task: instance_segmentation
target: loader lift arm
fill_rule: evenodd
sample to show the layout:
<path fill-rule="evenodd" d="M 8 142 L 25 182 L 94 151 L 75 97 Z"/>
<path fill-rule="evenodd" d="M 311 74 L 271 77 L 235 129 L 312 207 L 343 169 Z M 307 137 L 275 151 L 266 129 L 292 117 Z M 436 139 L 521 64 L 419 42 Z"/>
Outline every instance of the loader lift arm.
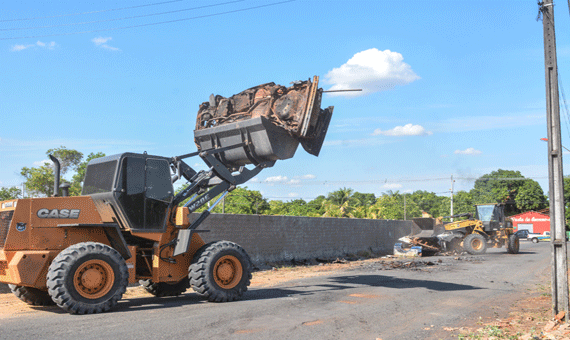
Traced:
<path fill-rule="evenodd" d="M 239 143 L 234 145 L 192 153 L 172 158 L 171 163 L 173 168 L 178 169 L 176 174 L 173 179 L 175 182 L 181 176 L 185 177 L 189 182 L 188 186 L 177 194 L 171 204 L 174 208 L 186 199 L 191 198 L 184 206 L 188 208 L 189 214 L 195 211 L 219 195 L 221 195 L 217 201 L 200 215 L 200 216 L 185 229 L 179 230 L 177 237 L 170 243 L 164 246 L 175 246 L 173 257 L 188 252 L 193 233 L 197 232 L 197 228 L 209 215 L 211 211 L 221 200 L 227 193 L 235 189 L 237 185 L 243 184 L 255 176 L 263 169 L 274 165 L 275 161 L 257 163 L 253 169 L 248 169 L 244 166 L 239 167 L 239 169 L 234 173 L 214 156 L 226 151 L 237 148 L 242 148 L 249 154 L 247 143 Z M 197 172 L 181 160 L 195 156 L 200 156 L 205 163 L 209 166 L 209 170 Z M 169 261 L 174 261 L 172 258 L 166 259 L 160 258 Z M 174 213 L 176 209 L 171 209 Z"/>

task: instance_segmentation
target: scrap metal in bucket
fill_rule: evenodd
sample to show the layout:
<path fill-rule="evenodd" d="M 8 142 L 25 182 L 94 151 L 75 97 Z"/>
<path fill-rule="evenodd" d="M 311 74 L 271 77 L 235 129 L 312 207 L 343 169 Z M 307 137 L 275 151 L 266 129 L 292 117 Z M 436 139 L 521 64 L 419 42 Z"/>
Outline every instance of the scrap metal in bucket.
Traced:
<path fill-rule="evenodd" d="M 281 160 L 293 157 L 299 143 L 310 154 L 318 156 L 325 138 L 333 111 L 333 106 L 324 109 L 320 108 L 323 89 L 318 87 L 318 76 L 314 76 L 312 80 L 293 82 L 290 88 L 272 83 L 268 83 L 253 87 L 227 98 L 217 95 L 211 95 L 209 101 L 201 104 L 197 115 L 196 128 L 194 132 L 195 142 L 199 150 L 228 148 L 222 152 L 217 153 L 216 157 L 226 166 L 236 168 L 249 164 L 261 165 L 267 167 L 272 166 L 276 160 Z"/>

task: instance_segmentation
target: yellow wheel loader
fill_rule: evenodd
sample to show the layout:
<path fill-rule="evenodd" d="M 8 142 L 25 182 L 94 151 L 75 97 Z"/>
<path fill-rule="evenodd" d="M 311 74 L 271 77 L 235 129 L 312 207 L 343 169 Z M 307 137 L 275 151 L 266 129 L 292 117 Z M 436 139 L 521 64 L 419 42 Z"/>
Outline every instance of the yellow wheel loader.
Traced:
<path fill-rule="evenodd" d="M 313 81 L 299 82 L 289 88 L 268 84 L 250 89 L 237 99 L 211 96 L 210 102 L 202 104 L 194 139 L 199 151 L 175 157 L 167 157 L 135 153 L 124 153 L 91 160 L 87 167 L 81 196 L 69 197 L 65 183 L 59 188 L 59 161 L 50 155 L 55 166 L 54 197 L 18 199 L 0 202 L 0 282 L 9 284 L 13 293 L 25 302 L 34 305 L 56 304 L 70 313 L 81 314 L 104 312 L 115 306 L 125 292 L 128 284 L 140 282 L 147 291 L 157 296 L 175 296 L 183 293 L 190 287 L 210 301 L 223 302 L 239 299 L 247 290 L 251 280 L 252 263 L 244 249 L 233 242 L 221 241 L 205 244 L 200 234 L 207 231 L 198 228 L 214 207 L 226 194 L 255 176 L 263 169 L 274 165 L 276 160 L 291 158 L 300 142 L 310 154 L 318 156 L 332 113 L 332 108 L 319 109 L 322 89 L 317 89 L 318 81 L 316 76 Z M 185 163 L 184 159 L 198 156 L 206 163 L 208 170 L 196 171 Z M 175 195 L 173 183 L 183 177 L 188 185 Z M 191 214 L 217 196 L 217 201 L 197 217 Z"/>
<path fill-rule="evenodd" d="M 505 217 L 504 210 L 504 204 L 480 204 L 475 206 L 475 216 L 469 213 L 437 218 L 432 225 L 433 230 L 429 236 L 425 235 L 429 232 L 425 230 L 421 233 L 403 238 L 403 241 L 414 246 L 423 246 L 430 253 L 463 250 L 473 255 L 484 254 L 488 247 L 493 247 L 498 248 L 506 246 L 508 253 L 515 254 L 519 252 L 519 239 L 514 233 L 513 225 L 511 218 Z M 445 223 L 440 222 L 445 218 L 464 218 L 453 222 Z"/>
<path fill-rule="evenodd" d="M 508 253 L 515 254 L 519 252 L 519 239 L 514 233 L 513 225 L 511 218 L 505 217 L 504 210 L 504 204 L 480 204 L 475 206 L 476 213 L 474 218 L 469 214 L 457 215 L 453 217 L 468 217 L 466 219 L 444 224 L 445 232 L 437 236 L 440 240 L 444 240 L 446 246 L 451 250 L 455 247 L 462 246 L 465 251 L 471 254 L 482 254 L 486 252 L 487 247 L 493 247 L 498 248 L 506 246 Z"/>

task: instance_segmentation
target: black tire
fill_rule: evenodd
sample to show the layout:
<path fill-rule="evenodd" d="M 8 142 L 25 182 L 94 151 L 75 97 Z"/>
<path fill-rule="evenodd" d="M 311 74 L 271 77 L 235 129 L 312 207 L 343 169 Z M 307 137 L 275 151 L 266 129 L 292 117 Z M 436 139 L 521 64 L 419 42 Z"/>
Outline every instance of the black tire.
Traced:
<path fill-rule="evenodd" d="M 13 294 L 26 303 L 30 305 L 39 306 L 49 306 L 55 304 L 50 296 L 47 291 L 43 291 L 32 287 L 20 286 L 9 284 L 9 287 Z"/>
<path fill-rule="evenodd" d="M 531 242 L 532 240 L 532 243 L 538 243 L 539 242 L 538 238 L 534 237 L 536 238 L 532 238 Z"/>
<path fill-rule="evenodd" d="M 519 252 L 520 245 L 520 241 L 517 235 L 512 234 L 508 236 L 507 247 L 507 252 L 511 254 L 518 254 Z"/>
<path fill-rule="evenodd" d="M 463 247 L 469 254 L 474 255 L 480 255 L 485 253 L 487 246 L 485 237 L 479 234 L 474 233 L 466 236 L 463 242 Z"/>
<path fill-rule="evenodd" d="M 49 294 L 57 305 L 72 314 L 87 314 L 105 312 L 115 306 L 125 292 L 128 282 L 128 270 L 124 259 L 116 250 L 104 244 L 92 242 L 86 242 L 70 246 L 58 254 L 51 264 L 48 270 L 47 282 Z"/>
<path fill-rule="evenodd" d="M 180 281 L 176 283 L 171 283 L 163 282 L 155 283 L 150 280 L 140 280 L 139 282 L 144 289 L 155 296 L 160 297 L 173 296 L 177 296 L 185 292 L 190 286 L 190 282 L 189 278 L 185 278 Z"/>
<path fill-rule="evenodd" d="M 200 295 L 206 297 L 209 301 L 216 302 L 225 302 L 237 300 L 245 293 L 250 283 L 252 266 L 250 258 L 242 247 L 232 242 L 226 241 L 219 241 L 202 246 L 193 257 L 189 272 L 190 282 L 193 289 Z"/>

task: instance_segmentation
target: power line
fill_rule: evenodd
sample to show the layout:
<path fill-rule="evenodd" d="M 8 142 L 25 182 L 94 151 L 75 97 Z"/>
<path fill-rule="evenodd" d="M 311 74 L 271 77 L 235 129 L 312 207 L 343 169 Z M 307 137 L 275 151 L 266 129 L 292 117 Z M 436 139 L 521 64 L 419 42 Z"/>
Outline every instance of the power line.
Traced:
<path fill-rule="evenodd" d="M 75 16 L 80 15 L 100 13 L 114 11 L 144 7 L 167 4 L 184 1 L 185 0 L 174 0 L 168 1 L 134 6 L 118 8 L 101 10 L 84 12 L 77 13 L 65 14 L 50 16 L 36 17 L 26 18 L 12 19 L 0 20 L 0 22 L 7 22 L 22 21 L 42 19 L 56 18 L 70 16 Z"/>
<path fill-rule="evenodd" d="M 295 186 L 318 185 L 351 185 L 378 184 L 397 183 L 422 182 L 449 181 L 449 177 L 437 177 L 435 178 L 407 179 L 389 179 L 370 180 L 356 181 L 358 180 L 350 181 L 331 181 L 327 180 L 323 181 L 309 181 L 296 183 L 284 182 L 268 182 L 266 181 L 252 182 L 249 184 L 263 184 L 271 186 Z M 465 181 L 475 181 L 479 180 L 484 181 L 521 181 L 541 179 L 548 179 L 548 176 L 532 177 L 507 177 L 503 178 L 487 177 L 454 177 L 453 179 Z"/>
<path fill-rule="evenodd" d="M 189 8 L 170 11 L 164 12 L 147 14 L 127 17 L 109 19 L 92 21 L 80 22 L 64 24 L 43 26 L 30 27 L 12 28 L 4 29 L 0 29 L 0 31 L 13 31 L 20 30 L 37 29 L 52 28 L 72 26 L 98 23 L 116 21 L 134 19 L 146 17 L 176 13 L 194 10 L 219 6 L 235 3 L 242 2 L 246 0 L 235 0 L 227 2 L 201 6 Z"/>
<path fill-rule="evenodd" d="M 166 24 L 185 21 L 205 18 L 230 14 L 252 10 L 267 7 L 279 5 L 296 1 L 297 0 L 288 0 L 282 1 L 239 9 L 224 12 L 220 12 L 211 14 L 192 17 L 158 22 L 127 26 L 112 28 L 92 30 L 75 32 L 52 34 L 31 36 L 27 36 L 6 38 L 0 38 L 0 40 L 29 39 L 34 38 L 40 38 L 58 36 L 64 36 L 91 33 L 110 31 L 126 29 L 136 28 Z"/>

